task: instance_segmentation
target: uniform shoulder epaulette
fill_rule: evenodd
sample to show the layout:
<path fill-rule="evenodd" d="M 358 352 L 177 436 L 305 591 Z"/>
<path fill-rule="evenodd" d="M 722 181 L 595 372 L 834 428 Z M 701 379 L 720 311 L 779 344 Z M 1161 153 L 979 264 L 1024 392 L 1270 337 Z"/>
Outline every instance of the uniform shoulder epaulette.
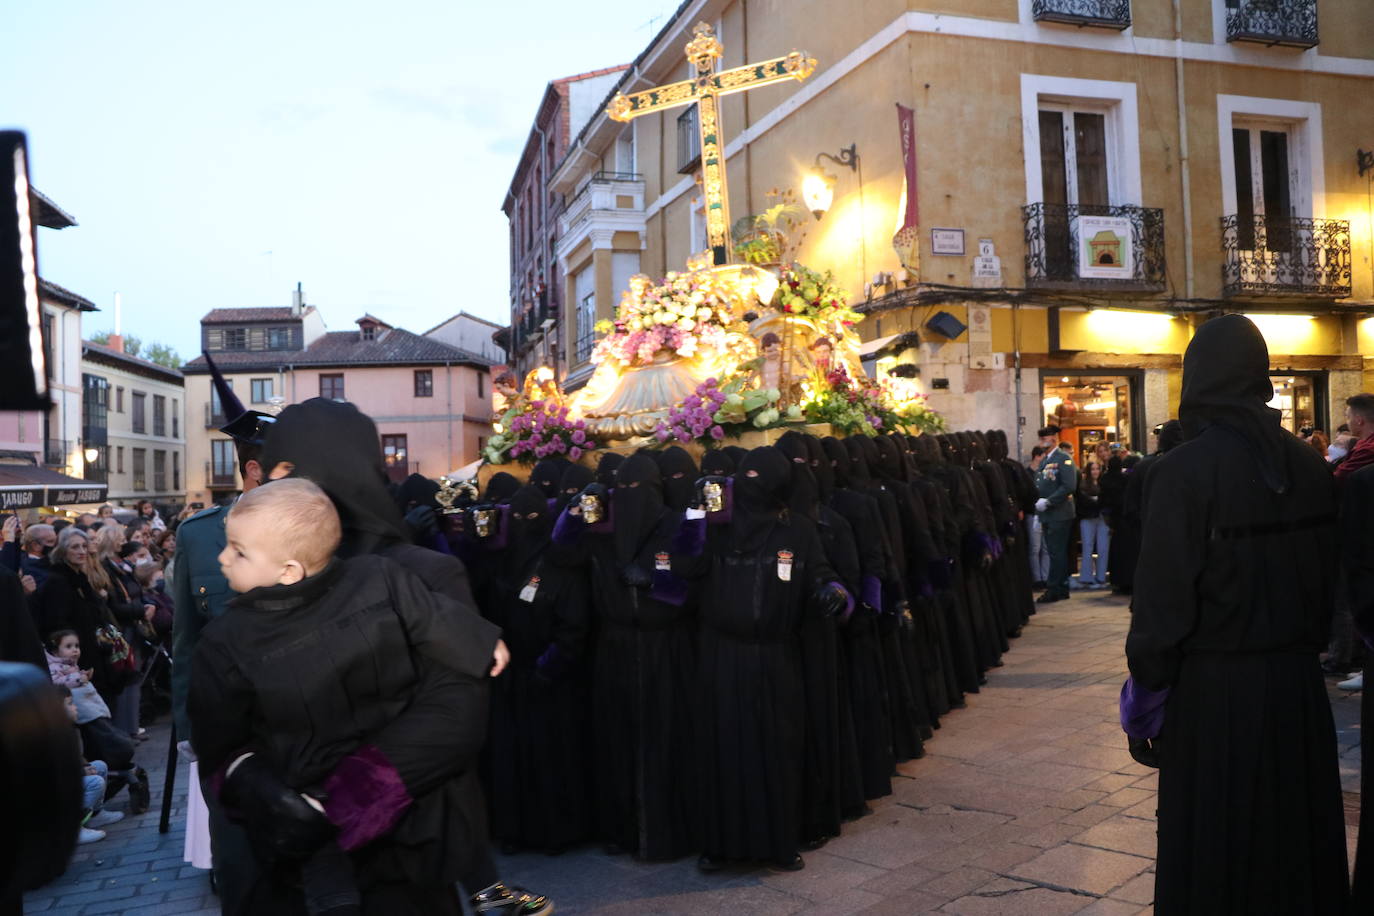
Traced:
<path fill-rule="evenodd" d="M 200 519 L 207 518 L 222 512 L 225 507 L 221 505 L 213 505 L 196 513 L 182 522 L 183 525 Z"/>

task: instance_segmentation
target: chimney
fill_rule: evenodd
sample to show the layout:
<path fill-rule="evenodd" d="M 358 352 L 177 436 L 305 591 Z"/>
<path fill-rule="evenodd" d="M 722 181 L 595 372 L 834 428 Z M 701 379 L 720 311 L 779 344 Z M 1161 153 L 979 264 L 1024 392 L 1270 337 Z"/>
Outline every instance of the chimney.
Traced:
<path fill-rule="evenodd" d="M 302 284 L 298 281 L 297 286 L 292 295 L 292 314 L 295 316 L 301 316 L 304 307 Z"/>
<path fill-rule="evenodd" d="M 121 333 L 122 295 L 118 292 L 114 292 L 114 329 L 108 339 L 107 346 L 120 353 L 124 353 L 124 340 Z"/>

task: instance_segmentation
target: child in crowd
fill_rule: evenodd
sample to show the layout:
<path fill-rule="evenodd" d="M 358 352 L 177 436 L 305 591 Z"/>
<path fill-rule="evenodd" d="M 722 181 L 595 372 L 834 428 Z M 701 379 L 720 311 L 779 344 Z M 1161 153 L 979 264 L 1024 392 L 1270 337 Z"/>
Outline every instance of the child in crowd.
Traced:
<path fill-rule="evenodd" d="M 428 887 L 424 877 L 395 873 L 394 860 L 382 849 L 392 837 L 404 844 L 405 814 L 414 800 L 402 777 L 401 749 L 388 747 L 384 728 L 413 701 L 437 702 L 445 675 L 416 656 L 444 665 L 464 651 L 443 601 L 404 569 L 378 556 L 334 559 L 342 535 L 339 517 L 327 494 L 309 480 L 289 478 L 244 493 L 226 519 L 227 545 L 218 560 L 235 597 L 230 611 L 206 625 L 196 651 L 188 703 L 199 764 L 228 810 L 242 815 L 258 855 L 275 861 L 268 892 L 276 900 L 298 906 L 302 891 L 309 914 L 365 910 L 368 888 L 407 883 L 413 902 L 433 896 L 436 912 L 448 912 L 453 887 L 440 882 Z M 485 727 L 484 710 L 474 731 L 471 764 L 475 762 Z M 349 855 L 367 844 L 365 856 Z"/>
<path fill-rule="evenodd" d="M 92 670 L 79 668 L 81 649 L 78 634 L 71 630 L 59 630 L 50 635 L 44 648 L 52 681 L 70 697 L 74 720 L 79 730 L 83 744 L 106 771 L 102 773 L 102 792 L 109 772 L 115 772 L 119 785 L 127 785 L 129 789 L 129 811 L 134 814 L 142 814 L 150 804 L 150 790 L 145 770 L 134 765 L 134 742 L 113 724 L 107 704 L 90 681 Z"/>
<path fill-rule="evenodd" d="M 121 821 L 125 815 L 121 812 L 103 810 L 109 768 L 103 760 L 88 761 L 83 758 L 83 821 L 78 833 L 78 844 L 86 844 L 102 840 L 107 835 L 99 828 Z M 56 689 L 63 698 L 64 706 L 73 725 L 77 725 L 79 712 L 71 688 L 59 682 Z"/>

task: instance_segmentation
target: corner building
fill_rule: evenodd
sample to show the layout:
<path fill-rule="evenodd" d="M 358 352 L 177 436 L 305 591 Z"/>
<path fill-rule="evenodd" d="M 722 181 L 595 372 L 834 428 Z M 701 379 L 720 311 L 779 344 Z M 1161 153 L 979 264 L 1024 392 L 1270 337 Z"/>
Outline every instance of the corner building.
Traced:
<path fill-rule="evenodd" d="M 1374 219 L 1369 192 L 1374 163 L 1356 151 L 1374 144 L 1374 52 L 1366 0 L 946 0 L 942 2 L 690 0 L 616 83 L 626 94 L 683 79 L 690 69 L 682 53 L 696 22 L 710 23 L 725 47 L 723 69 L 803 50 L 820 61 L 811 78 L 725 97 L 722 109 L 731 219 L 767 210 L 770 188 L 800 188 L 818 154 L 856 148 L 857 169 L 820 161 L 834 179 L 834 202 L 819 221 L 810 220 L 796 259 L 837 275 L 868 319 L 862 329 L 875 372 L 914 362 L 921 384 L 954 427 L 1020 429 L 1025 452 L 1037 426 L 1053 416 L 1080 445 L 1102 438 L 1149 451 L 1149 429 L 1177 412 L 1183 353 L 1196 325 L 1218 313 L 1241 312 L 1255 319 L 1268 340 L 1279 407 L 1289 428 L 1338 426 L 1344 397 L 1374 384 L 1366 356 L 1374 335 Z M 568 305 L 549 334 L 559 335 L 572 385 L 585 375 L 585 328 L 612 314 L 625 285 L 611 259 L 637 247 L 641 271 L 660 275 L 706 247 L 693 108 L 680 108 L 620 124 L 602 108 L 572 140 L 547 185 L 563 206 L 558 259 Z M 903 224 L 908 194 L 919 203 L 918 257 L 899 258 L 892 237 Z M 914 182 L 910 182 L 898 129 L 897 104 L 914 110 Z"/>

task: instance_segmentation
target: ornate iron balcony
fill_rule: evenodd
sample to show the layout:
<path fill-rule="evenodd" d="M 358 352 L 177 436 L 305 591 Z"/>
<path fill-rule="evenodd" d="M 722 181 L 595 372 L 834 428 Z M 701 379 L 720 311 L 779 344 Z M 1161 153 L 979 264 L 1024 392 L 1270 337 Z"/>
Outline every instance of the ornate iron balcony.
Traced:
<path fill-rule="evenodd" d="M 1318 45 L 1317 0 L 1236 0 L 1237 7 L 1227 7 L 1227 42 L 1240 41 L 1255 42 L 1267 45 L 1280 45 L 1306 49 Z"/>
<path fill-rule="evenodd" d="M 1302 296 L 1344 298 L 1351 296 L 1351 239 L 1349 221 L 1284 217 L 1265 217 L 1243 218 L 1235 215 L 1222 218 L 1223 248 L 1223 289 L 1226 297 Z"/>
<path fill-rule="evenodd" d="M 1092 26 L 1123 30 L 1131 25 L 1130 0 L 1033 0 L 1032 13 L 1034 20 L 1064 23 L 1079 26 Z"/>
<path fill-rule="evenodd" d="M 1131 206 L 1087 206 L 1037 203 L 1023 207 L 1026 249 L 1025 263 L 1027 286 L 1072 289 L 1097 288 L 1146 292 L 1163 289 L 1166 281 L 1164 222 L 1162 209 Z"/>

